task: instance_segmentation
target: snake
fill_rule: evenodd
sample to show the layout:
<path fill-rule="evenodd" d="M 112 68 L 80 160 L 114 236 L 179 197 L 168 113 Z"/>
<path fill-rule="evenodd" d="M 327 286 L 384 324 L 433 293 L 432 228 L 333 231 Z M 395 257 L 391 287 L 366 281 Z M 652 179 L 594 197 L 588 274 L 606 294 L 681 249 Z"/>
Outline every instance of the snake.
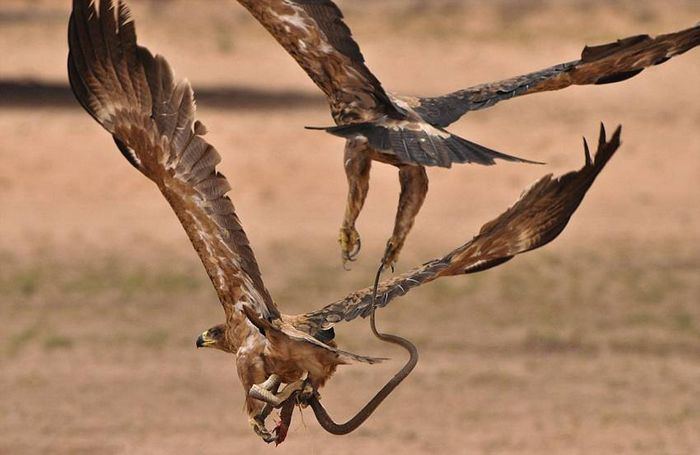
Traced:
<path fill-rule="evenodd" d="M 417 364 L 419 356 L 416 346 L 408 340 L 397 335 L 379 332 L 376 326 L 375 311 L 376 296 L 379 279 L 383 270 L 382 264 L 377 271 L 374 283 L 372 306 L 370 317 L 370 327 L 375 337 L 384 342 L 399 346 L 408 352 L 409 358 L 403 367 L 374 395 L 370 401 L 351 418 L 344 423 L 336 423 L 331 417 L 321 403 L 316 393 L 308 399 L 308 403 L 312 409 L 317 420 L 323 429 L 334 435 L 344 435 L 350 433 L 360 427 L 372 414 L 377 408 L 411 372 Z"/>

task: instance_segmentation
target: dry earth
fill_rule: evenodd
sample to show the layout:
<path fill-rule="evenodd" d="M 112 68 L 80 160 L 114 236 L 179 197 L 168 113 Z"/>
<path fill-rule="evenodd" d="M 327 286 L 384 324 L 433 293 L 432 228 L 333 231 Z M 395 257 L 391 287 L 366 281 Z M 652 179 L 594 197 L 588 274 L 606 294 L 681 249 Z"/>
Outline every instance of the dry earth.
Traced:
<path fill-rule="evenodd" d="M 697 49 L 624 83 L 521 98 L 466 117 L 451 130 L 490 147 L 549 163 L 546 167 L 503 164 L 490 168 L 464 166 L 431 171 L 431 192 L 401 260 L 401 269 L 417 264 L 464 242 L 514 200 L 525 186 L 546 172 L 559 173 L 582 165 L 581 136 L 595 137 L 599 122 L 624 125 L 622 149 L 601 176 L 564 234 L 552 244 L 482 275 L 452 279 L 420 289 L 378 314 L 383 328 L 413 338 L 423 355 L 416 371 L 361 430 L 342 438 L 325 435 L 308 412 L 296 417 L 288 441 L 275 452 L 288 454 L 411 453 L 507 453 L 700 454 L 700 53 Z M 242 393 L 230 357 L 193 349 L 197 333 L 221 320 L 222 312 L 185 235 L 156 189 L 125 162 L 104 132 L 65 93 L 65 31 L 69 2 L 2 0 L 0 16 L 0 454 L 145 453 L 262 453 L 270 450 L 252 435 L 242 411 Z M 234 186 L 231 194 L 256 251 L 268 285 L 284 312 L 311 310 L 368 283 L 390 230 L 398 191 L 395 169 L 375 165 L 369 201 L 360 221 L 364 253 L 351 272 L 342 271 L 335 239 L 346 192 L 341 165 L 341 140 L 301 128 L 330 122 L 323 100 L 295 63 L 232 1 L 132 1 L 141 42 L 167 56 L 179 75 L 188 77 L 200 94 L 199 113 L 224 159 L 221 168 Z M 700 20 L 700 4 L 694 1 L 494 1 L 345 0 L 340 2 L 369 63 L 388 89 L 407 94 L 438 94 L 480 82 L 511 76 L 575 58 L 584 43 L 594 44 L 637 33 L 661 33 L 687 27 Z M 373 341 L 363 321 L 338 328 L 339 343 L 351 350 L 397 358 L 383 367 L 344 367 L 325 390 L 324 401 L 340 419 L 359 407 L 397 367 L 403 355 Z"/>

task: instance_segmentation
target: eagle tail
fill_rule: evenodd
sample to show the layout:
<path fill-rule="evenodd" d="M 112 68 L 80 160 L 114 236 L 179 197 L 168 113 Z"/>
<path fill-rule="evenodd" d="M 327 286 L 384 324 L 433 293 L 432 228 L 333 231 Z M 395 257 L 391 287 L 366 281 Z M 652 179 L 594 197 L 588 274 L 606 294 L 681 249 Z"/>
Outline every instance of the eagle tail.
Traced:
<path fill-rule="evenodd" d="M 426 166 L 436 166 L 448 168 L 454 163 L 470 163 L 484 165 L 494 165 L 497 159 L 507 161 L 534 164 L 545 164 L 538 162 L 521 158 L 496 151 L 465 139 L 441 129 L 426 124 L 424 129 L 411 129 L 403 127 L 386 125 L 379 123 L 367 122 L 329 127 L 305 127 L 308 129 L 325 131 L 330 134 L 348 139 L 360 137 L 364 137 L 372 148 L 394 155 L 402 162 L 408 164 L 418 164 Z"/>

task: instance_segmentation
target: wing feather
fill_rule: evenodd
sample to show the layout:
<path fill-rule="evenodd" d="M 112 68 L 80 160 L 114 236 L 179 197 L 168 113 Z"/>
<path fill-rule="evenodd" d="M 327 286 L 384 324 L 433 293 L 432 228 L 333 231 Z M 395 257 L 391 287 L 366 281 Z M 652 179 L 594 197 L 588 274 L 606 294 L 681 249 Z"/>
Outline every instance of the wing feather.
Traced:
<path fill-rule="evenodd" d="M 633 77 L 647 67 L 660 64 L 695 47 L 700 45 L 700 25 L 677 32 L 653 37 L 642 35 L 625 38 L 612 43 L 589 47 L 585 47 L 579 60 L 556 65 L 542 70 L 500 81 L 479 85 L 438 97 L 415 98 L 408 101 L 415 111 L 429 123 L 435 126 L 446 127 L 468 112 L 490 107 L 501 101 L 528 94 L 562 89 L 572 85 L 580 85 L 614 83 Z"/>
<path fill-rule="evenodd" d="M 238 0 L 267 30 L 297 62 L 328 98 L 334 118 L 338 124 L 342 124 L 372 121 L 387 115 L 393 118 L 405 118 L 393 103 L 377 79 L 366 66 L 364 58 L 348 27 L 343 20 L 343 13 L 332 0 Z"/>
<path fill-rule="evenodd" d="M 552 241 L 562 232 L 596 178 L 619 147 L 621 128 L 617 128 L 608 142 L 602 124 L 595 161 L 591 159 L 587 144 L 585 144 L 585 165 L 580 169 L 555 178 L 550 174 L 540 179 L 525 192 L 515 204 L 495 219 L 485 224 L 474 238 L 441 258 L 430 261 L 413 270 L 379 283 L 377 295 L 377 305 L 382 308 L 395 298 L 404 295 L 411 289 L 441 277 L 473 273 L 489 269 L 510 260 L 516 255 L 538 248 Z M 355 292 L 319 310 L 295 317 L 295 324 L 299 329 L 313 333 L 332 327 L 335 323 L 369 316 L 372 302 L 372 288 L 366 288 Z"/>
<path fill-rule="evenodd" d="M 135 167 L 155 183 L 173 208 L 201 259 L 222 303 L 227 311 L 235 311 L 236 303 L 243 303 L 265 318 L 279 318 L 279 312 L 263 283 L 260 271 L 249 242 L 227 193 L 231 188 L 226 178 L 215 170 L 221 156 L 201 135 L 194 132 L 195 104 L 192 89 L 186 80 L 175 83 L 172 70 L 164 58 L 152 55 L 147 49 L 137 46 L 135 30 L 129 10 L 121 0 L 102 0 L 98 6 L 87 0 L 74 0 L 69 29 L 69 51 L 68 66 L 71 86 L 79 102 L 114 138 L 121 151 Z"/>

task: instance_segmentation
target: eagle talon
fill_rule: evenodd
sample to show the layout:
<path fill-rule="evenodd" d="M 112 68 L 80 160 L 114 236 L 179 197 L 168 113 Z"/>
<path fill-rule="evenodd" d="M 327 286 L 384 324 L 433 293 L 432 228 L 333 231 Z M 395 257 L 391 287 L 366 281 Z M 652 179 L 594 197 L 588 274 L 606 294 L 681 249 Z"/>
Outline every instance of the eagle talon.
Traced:
<path fill-rule="evenodd" d="M 303 408 L 308 407 L 310 400 L 314 397 L 320 401 L 321 396 L 315 388 L 307 381 L 299 391 L 296 397 L 297 403 Z"/>
<path fill-rule="evenodd" d="M 279 394 L 274 394 L 270 391 L 262 387 L 266 385 L 273 387 L 275 391 L 279 385 L 278 378 L 271 377 L 263 383 L 251 387 L 250 395 L 256 398 L 259 393 L 264 400 L 268 401 L 258 415 L 250 420 L 251 426 L 256 434 L 268 444 L 274 442 L 276 446 L 280 444 L 285 440 L 290 427 L 294 406 L 301 403 L 299 398 L 303 394 L 313 394 L 314 390 L 306 380 L 300 380 L 286 385 Z M 274 408 L 281 408 L 280 415 L 280 420 L 270 433 L 267 429 L 264 422 L 271 413 Z"/>
<path fill-rule="evenodd" d="M 257 417 L 249 420 L 251 427 L 256 434 L 265 442 L 269 444 L 276 441 L 277 437 L 268 431 L 263 421 L 262 421 Z"/>
<path fill-rule="evenodd" d="M 361 249 L 361 241 L 358 231 L 353 227 L 348 228 L 345 227 L 341 228 L 338 241 L 339 241 L 341 248 L 341 256 L 345 267 L 347 262 L 354 262 L 357 258 Z"/>
<path fill-rule="evenodd" d="M 390 240 L 388 240 L 384 255 L 382 259 L 381 264 L 382 268 L 390 268 L 393 274 L 395 270 L 395 265 L 398 260 L 399 249 L 395 247 L 393 242 Z"/>
<path fill-rule="evenodd" d="M 268 403 L 266 403 L 262 410 L 260 412 L 255 418 L 261 422 L 264 422 L 267 418 L 272 412 L 274 408 L 273 406 Z"/>

